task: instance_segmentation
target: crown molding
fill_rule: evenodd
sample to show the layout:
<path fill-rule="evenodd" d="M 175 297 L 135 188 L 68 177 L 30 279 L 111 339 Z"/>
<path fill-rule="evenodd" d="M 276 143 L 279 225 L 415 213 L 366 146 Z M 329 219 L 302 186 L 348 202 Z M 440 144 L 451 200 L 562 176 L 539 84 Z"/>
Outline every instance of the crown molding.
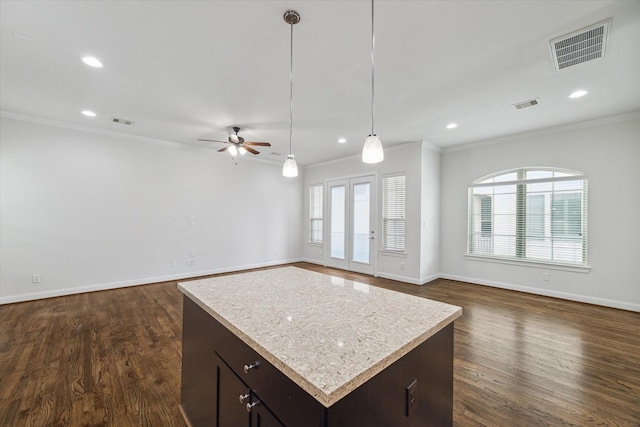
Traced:
<path fill-rule="evenodd" d="M 0 110 L 0 117 L 20 121 L 54 127 L 105 136 L 157 145 L 182 150 L 188 150 L 209 153 L 217 153 L 215 149 L 171 141 L 137 135 L 124 132 L 98 128 L 84 125 L 79 125 L 74 123 L 24 114 L 4 110 Z M 273 165 L 280 165 L 280 159 L 278 161 L 254 157 L 243 157 L 243 161 L 258 162 Z"/>
<path fill-rule="evenodd" d="M 318 167 L 322 167 L 332 165 L 353 159 L 361 158 L 361 153 L 356 153 L 358 154 L 351 155 L 307 165 L 306 166 L 307 169 L 312 169 Z M 417 141 L 413 141 L 401 143 L 390 146 L 384 148 L 385 152 L 391 152 L 399 150 L 407 147 L 413 145 L 417 145 L 419 144 L 424 147 L 426 143 L 428 148 L 434 150 L 440 150 L 432 144 L 426 142 L 422 140 Z"/>
<path fill-rule="evenodd" d="M 507 136 L 472 142 L 442 149 L 443 153 L 462 151 L 498 144 L 518 141 L 534 137 L 551 135 L 570 131 L 606 125 L 626 121 L 640 119 L 640 111 L 632 112 L 590 120 L 582 121 L 564 125 L 551 127 L 522 133 L 507 135 Z"/>

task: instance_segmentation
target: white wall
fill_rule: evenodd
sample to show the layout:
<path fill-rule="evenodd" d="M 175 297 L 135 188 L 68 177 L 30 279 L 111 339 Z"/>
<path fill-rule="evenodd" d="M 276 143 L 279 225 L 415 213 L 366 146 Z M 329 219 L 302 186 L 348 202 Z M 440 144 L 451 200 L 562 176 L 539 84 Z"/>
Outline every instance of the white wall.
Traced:
<path fill-rule="evenodd" d="M 165 280 L 287 262 L 299 259 L 302 224 L 302 179 L 286 179 L 281 176 L 281 165 L 242 158 L 236 167 L 228 156 L 214 151 L 176 144 L 157 144 L 133 139 L 6 118 L 1 120 L 0 149 L 0 203 L 0 303 Z M 191 251 L 195 252 L 195 266 L 185 266 Z M 41 284 L 32 284 L 32 274 L 41 275 Z M 187 215 L 195 215 L 195 228 L 187 219 Z"/>
<path fill-rule="evenodd" d="M 325 184 L 325 180 L 373 174 L 378 174 L 378 199 L 380 200 L 382 175 L 403 172 L 406 176 L 407 205 L 406 210 L 406 227 L 408 231 L 406 239 L 406 256 L 398 256 L 377 251 L 377 275 L 416 284 L 421 284 L 421 251 L 423 243 L 420 230 L 423 217 L 423 205 L 421 201 L 422 189 L 425 184 L 424 179 L 433 180 L 427 192 L 436 192 L 435 188 L 439 188 L 439 173 L 423 176 L 421 172 L 422 162 L 426 160 L 431 165 L 437 165 L 439 161 L 439 154 L 429 149 L 423 150 L 423 141 L 418 141 L 388 148 L 385 149 L 385 159 L 383 163 L 371 165 L 363 164 L 359 155 L 339 160 L 306 167 L 304 173 L 304 206 L 305 224 L 303 230 L 303 241 L 302 258 L 308 261 L 324 265 L 322 248 L 307 242 L 309 233 L 308 214 L 309 198 L 308 187 L 313 184 Z M 437 230 L 437 205 L 429 205 L 436 213 L 425 216 L 425 227 L 428 231 Z M 433 241 L 425 246 L 430 248 L 430 263 L 435 263 L 437 243 Z M 381 229 L 380 206 L 378 206 L 378 235 Z M 429 239 L 437 238 L 437 232 L 427 233 Z"/>
<path fill-rule="evenodd" d="M 424 142 L 422 147 L 421 172 L 421 217 L 420 232 L 421 236 L 420 263 L 420 284 L 423 284 L 439 277 L 440 265 L 440 172 L 440 161 L 441 157 L 440 150 Z"/>
<path fill-rule="evenodd" d="M 620 118 L 491 141 L 440 153 L 425 143 L 417 142 L 385 149 L 386 162 L 376 165 L 364 165 L 357 156 L 304 168 L 299 179 L 282 179 L 280 164 L 243 159 L 236 167 L 227 155 L 178 144 L 161 144 L 3 117 L 0 127 L 0 303 L 193 276 L 304 259 L 324 264 L 322 248 L 308 244 L 308 186 L 328 179 L 371 174 L 381 175 L 405 171 L 407 178 L 407 253 L 405 258 L 378 253 L 378 275 L 418 284 L 438 276 L 640 311 L 640 219 L 640 118 L 638 114 Z M 496 171 L 527 166 L 551 166 L 586 172 L 589 177 L 589 273 L 466 260 L 467 186 L 475 179 Z M 196 253 L 194 266 L 184 266 L 192 250 Z M 41 284 L 32 284 L 32 274 L 41 274 Z M 186 216 L 195 215 L 196 226 L 192 228 Z M 550 273 L 551 281 L 542 281 L 542 272 Z"/>
<path fill-rule="evenodd" d="M 527 136 L 500 139 L 467 149 L 445 151 L 442 156 L 441 195 L 441 275 L 449 278 L 640 311 L 640 163 L 640 119 L 637 114 L 549 131 L 532 133 Z M 529 166 L 545 166 L 571 169 L 588 174 L 589 197 L 588 220 L 588 263 L 592 268 L 586 273 L 550 269 L 542 266 L 523 266 L 471 260 L 465 258 L 467 225 L 467 189 L 469 184 L 476 179 L 491 173 L 508 169 Z M 542 281 L 542 272 L 550 273 L 550 281 Z"/>

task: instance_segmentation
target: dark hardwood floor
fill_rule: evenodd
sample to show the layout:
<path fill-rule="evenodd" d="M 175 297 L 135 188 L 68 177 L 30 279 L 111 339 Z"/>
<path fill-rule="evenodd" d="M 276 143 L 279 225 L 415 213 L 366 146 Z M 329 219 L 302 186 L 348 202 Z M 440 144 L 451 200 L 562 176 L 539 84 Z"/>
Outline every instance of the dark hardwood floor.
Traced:
<path fill-rule="evenodd" d="M 640 314 L 452 281 L 438 280 L 421 287 L 303 263 L 296 266 L 462 306 L 465 314 L 455 322 L 454 399 L 454 425 L 461 426 L 640 426 Z M 0 306 L 0 426 L 184 426 L 179 409 L 180 387 L 182 316 L 181 295 L 174 282 L 160 283 Z"/>

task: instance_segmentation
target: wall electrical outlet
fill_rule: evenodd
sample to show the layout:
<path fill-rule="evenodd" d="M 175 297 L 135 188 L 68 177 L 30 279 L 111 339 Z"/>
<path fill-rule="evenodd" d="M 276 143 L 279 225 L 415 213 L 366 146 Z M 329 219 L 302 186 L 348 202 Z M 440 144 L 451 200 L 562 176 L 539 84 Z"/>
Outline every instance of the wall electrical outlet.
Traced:
<path fill-rule="evenodd" d="M 406 416 L 410 416 L 418 407 L 418 394 L 417 379 L 415 379 L 410 385 L 406 387 Z"/>
<path fill-rule="evenodd" d="M 545 281 L 549 281 L 550 279 L 550 273 L 542 273 L 542 280 Z"/>
<path fill-rule="evenodd" d="M 41 278 L 40 274 L 33 274 L 32 277 L 32 283 L 37 284 L 41 283 Z"/>
<path fill-rule="evenodd" d="M 177 267 L 177 263 L 176 261 L 172 261 L 172 267 L 175 268 Z"/>

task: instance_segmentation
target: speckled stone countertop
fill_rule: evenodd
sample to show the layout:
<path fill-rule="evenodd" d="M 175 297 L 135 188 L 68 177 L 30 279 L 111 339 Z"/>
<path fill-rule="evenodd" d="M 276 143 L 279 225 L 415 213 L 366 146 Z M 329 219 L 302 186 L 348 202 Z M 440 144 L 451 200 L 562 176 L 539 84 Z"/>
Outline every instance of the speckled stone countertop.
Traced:
<path fill-rule="evenodd" d="M 284 267 L 179 283 L 179 289 L 273 365 L 327 408 L 452 322 L 463 313 L 460 307 L 294 267 Z"/>

